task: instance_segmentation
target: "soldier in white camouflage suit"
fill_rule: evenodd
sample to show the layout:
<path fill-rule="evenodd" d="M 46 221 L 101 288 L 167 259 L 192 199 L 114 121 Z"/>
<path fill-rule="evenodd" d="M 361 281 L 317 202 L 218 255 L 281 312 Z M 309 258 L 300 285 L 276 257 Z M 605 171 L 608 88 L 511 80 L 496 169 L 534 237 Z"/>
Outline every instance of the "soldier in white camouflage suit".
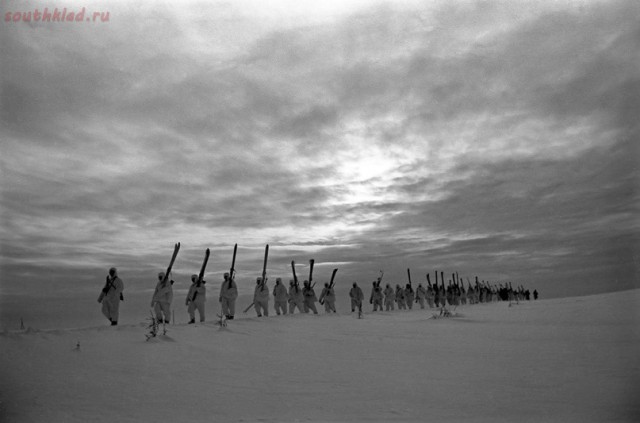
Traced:
<path fill-rule="evenodd" d="M 254 306 L 258 317 L 262 317 L 263 313 L 265 317 L 268 317 L 268 313 L 269 291 L 266 282 L 262 284 L 262 278 L 258 277 L 256 281 L 256 286 L 254 292 Z"/>
<path fill-rule="evenodd" d="M 287 313 L 288 295 L 286 287 L 282 283 L 281 278 L 277 278 L 276 283 L 273 290 L 274 303 L 274 307 L 277 315 L 281 314 L 286 315 Z"/>
<path fill-rule="evenodd" d="M 395 308 L 395 293 L 394 289 L 389 285 L 391 284 L 386 284 L 385 290 L 383 292 L 385 299 L 384 297 L 385 309 L 387 311 L 393 311 Z"/>
<path fill-rule="evenodd" d="M 396 286 L 396 300 L 398 307 L 399 310 L 403 310 L 406 309 L 405 294 L 405 292 L 403 288 L 398 284 Z"/>
<path fill-rule="evenodd" d="M 318 314 L 315 304 L 317 298 L 314 290 L 309 281 L 304 281 L 303 295 L 304 297 L 304 312 L 307 313 L 311 310 L 314 314 Z"/>
<path fill-rule="evenodd" d="M 195 323 L 195 311 L 198 311 L 200 322 L 205 322 L 205 310 L 206 292 L 205 281 L 198 282 L 198 275 L 194 274 L 191 276 L 192 284 L 189 289 L 186 300 L 187 309 L 190 319 L 188 323 L 191 324 Z"/>
<path fill-rule="evenodd" d="M 379 286 L 377 281 L 372 281 L 372 288 L 370 298 L 370 304 L 373 304 L 373 311 L 383 310 L 383 295 L 382 290 Z"/>
<path fill-rule="evenodd" d="M 165 272 L 158 272 L 158 282 L 155 289 L 151 304 L 155 312 L 157 321 L 161 323 L 170 323 L 171 317 L 171 305 L 173 297 L 173 293 L 172 284 L 175 282 L 167 277 L 165 280 Z"/>
<path fill-rule="evenodd" d="M 221 313 L 229 320 L 233 320 L 235 313 L 235 306 L 236 300 L 238 296 L 238 291 L 237 286 L 234 280 L 229 275 L 229 273 L 224 273 L 224 280 L 221 285 L 219 300 L 221 304 Z"/>
<path fill-rule="evenodd" d="M 105 287 L 103 288 L 97 302 L 102 303 L 102 314 L 110 321 L 112 326 L 117 325 L 119 317 L 119 304 L 123 299 L 122 293 L 124 288 L 123 281 L 118 276 L 116 267 L 112 267 L 109 271 L 109 274 L 106 279 Z"/>
<path fill-rule="evenodd" d="M 405 299 L 405 303 L 408 309 L 411 310 L 413 306 L 413 304 L 415 297 L 414 291 L 411 285 L 407 283 L 404 291 Z"/>
<path fill-rule="evenodd" d="M 420 304 L 420 308 L 423 309 L 425 308 L 425 301 L 427 292 L 426 290 L 420 282 L 417 289 L 416 290 L 416 299 L 419 304 Z"/>
<path fill-rule="evenodd" d="M 319 299 L 320 304 L 323 304 L 326 312 L 329 313 L 333 312 L 334 313 L 336 312 L 335 305 L 335 293 L 333 288 L 329 286 L 329 283 L 325 283 L 324 287 Z"/>
<path fill-rule="evenodd" d="M 302 313 L 304 309 L 304 298 L 303 293 L 299 286 L 293 281 L 295 280 L 290 280 L 290 285 L 288 298 L 289 304 L 289 313 L 292 314 L 294 313 L 296 307 L 298 308 L 298 312 Z"/>
<path fill-rule="evenodd" d="M 354 282 L 349 294 L 351 301 L 351 308 L 353 313 L 357 309 L 362 312 L 362 303 L 364 299 L 364 295 L 362 289 L 358 286 L 356 282 Z"/>

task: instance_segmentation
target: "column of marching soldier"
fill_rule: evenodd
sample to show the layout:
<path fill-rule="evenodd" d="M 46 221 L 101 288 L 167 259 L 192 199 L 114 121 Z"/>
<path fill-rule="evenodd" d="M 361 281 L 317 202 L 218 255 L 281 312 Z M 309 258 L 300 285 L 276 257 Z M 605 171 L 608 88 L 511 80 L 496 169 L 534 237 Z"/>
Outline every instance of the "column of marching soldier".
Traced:
<path fill-rule="evenodd" d="M 368 299 L 373 311 L 411 310 L 417 304 L 422 310 L 427 307 L 440 309 L 441 314 L 449 315 L 446 305 L 454 306 L 502 301 L 517 302 L 530 299 L 530 292 L 521 286 L 514 289 L 510 282 L 506 284 L 492 284 L 476 278 L 473 286 L 467 277 L 467 290 L 460 280 L 457 273 L 453 273 L 445 288 L 444 272 L 440 272 L 440 284 L 438 280 L 438 271 L 435 272 L 435 283 L 432 284 L 428 273 L 426 287 L 420 282 L 414 291 L 409 270 L 407 269 L 409 281 L 404 287 L 397 283 L 394 289 L 388 282 L 382 289 L 383 271 L 372 284 Z M 268 316 L 270 296 L 274 298 L 274 309 L 277 315 L 293 314 L 297 308 L 299 313 L 318 313 L 315 303 L 323 305 L 326 313 L 336 313 L 335 302 L 336 298 L 333 282 L 337 269 L 334 270 L 330 283 L 325 283 L 320 296 L 316 296 L 312 280 L 313 260 L 310 260 L 310 271 L 309 280 L 304 280 L 302 289 L 299 285 L 295 270 L 295 263 L 291 262 L 294 278 L 290 280 L 288 290 L 282 282 L 282 278 L 278 277 L 271 293 L 267 287 L 266 266 L 268 250 L 267 245 L 262 276 L 256 279 L 253 302 L 244 312 L 254 307 L 257 317 Z M 171 306 L 173 299 L 173 281 L 170 277 L 171 269 L 180 246 L 179 242 L 175 248 L 170 265 L 166 272 L 158 272 L 158 279 L 151 303 L 157 322 L 169 323 L 171 319 Z M 119 303 L 124 300 L 123 293 L 124 286 L 116 268 L 112 266 L 98 300 L 102 305 L 102 312 L 112 325 L 118 325 Z M 192 283 L 187 294 L 185 302 L 190 324 L 195 323 L 196 310 L 201 323 L 205 321 L 206 281 L 202 280 L 209 255 L 207 248 L 204 262 L 199 275 L 191 275 Z M 238 294 L 234 268 L 237 246 L 236 244 L 230 272 L 225 273 L 219 295 L 222 316 L 229 320 L 234 319 Z M 349 292 L 351 312 L 358 311 L 361 315 L 365 296 L 358 283 L 354 281 Z M 534 289 L 533 296 L 536 300 L 539 294 Z"/>

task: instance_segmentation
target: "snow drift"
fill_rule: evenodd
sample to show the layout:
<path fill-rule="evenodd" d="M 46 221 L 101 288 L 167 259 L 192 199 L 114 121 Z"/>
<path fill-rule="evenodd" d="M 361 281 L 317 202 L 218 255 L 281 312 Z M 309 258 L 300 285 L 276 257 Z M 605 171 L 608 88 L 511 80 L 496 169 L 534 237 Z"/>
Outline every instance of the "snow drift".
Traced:
<path fill-rule="evenodd" d="M 367 313 L 359 320 L 355 314 L 273 316 L 266 318 L 240 316 L 223 329 L 212 321 L 194 325 L 169 325 L 167 335 L 145 341 L 146 323 L 78 329 L 7 331 L 0 335 L 2 377 L 0 383 L 0 420 L 8 422 L 200 422 L 366 422 L 370 421 L 507 422 L 567 422 L 640 421 L 640 334 L 638 314 L 640 290 L 601 295 L 526 302 L 511 306 L 504 302 L 457 307 L 456 317 L 433 319 L 434 310 Z"/>

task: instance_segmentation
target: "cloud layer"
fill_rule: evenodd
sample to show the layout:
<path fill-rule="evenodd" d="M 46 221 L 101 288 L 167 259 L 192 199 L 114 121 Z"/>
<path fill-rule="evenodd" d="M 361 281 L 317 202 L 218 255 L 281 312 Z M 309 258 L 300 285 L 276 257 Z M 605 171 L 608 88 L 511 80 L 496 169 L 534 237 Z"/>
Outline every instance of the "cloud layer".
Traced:
<path fill-rule="evenodd" d="M 215 279 L 228 267 L 233 243 L 241 244 L 240 277 L 249 280 L 260 271 L 262 248 L 271 243 L 270 272 L 287 276 L 291 259 L 303 263 L 313 256 L 320 265 L 338 262 L 345 281 L 374 279 L 381 267 L 401 281 L 408 266 L 418 274 L 440 270 L 540 287 L 557 294 L 626 288 L 638 284 L 638 119 L 640 113 L 639 6 L 633 2 L 514 3 L 510 2 L 377 3 L 309 9 L 283 2 L 271 10 L 251 2 L 139 6 L 107 2 L 111 20 L 102 24 L 3 23 L 2 76 L 1 291 L 4 295 L 93 291 L 108 267 L 117 264 L 135 289 L 146 289 L 156 270 L 165 266 L 174 241 L 183 241 L 184 248 L 175 270 L 182 276 L 197 271 L 204 247 L 213 247 L 210 276 Z M 6 11 L 24 10 L 22 2 L 9 2 Z"/>

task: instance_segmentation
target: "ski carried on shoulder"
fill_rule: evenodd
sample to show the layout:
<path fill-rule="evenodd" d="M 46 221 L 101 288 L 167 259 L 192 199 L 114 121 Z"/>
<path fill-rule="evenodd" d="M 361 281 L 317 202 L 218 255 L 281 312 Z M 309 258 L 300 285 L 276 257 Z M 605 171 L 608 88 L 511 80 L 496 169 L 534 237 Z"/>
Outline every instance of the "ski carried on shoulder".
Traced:
<path fill-rule="evenodd" d="M 338 269 L 336 268 L 337 269 L 333 269 L 332 275 L 330 281 L 329 287 L 330 289 L 333 288 L 334 284 L 334 280 Z"/>
<path fill-rule="evenodd" d="M 180 242 L 179 242 L 174 245 L 174 251 L 169 265 L 165 273 L 165 274 L 164 278 L 162 282 L 166 282 L 169 277 L 169 275 L 171 272 L 177 256 L 180 249 Z"/>
<path fill-rule="evenodd" d="M 205 257 L 202 264 L 198 277 L 196 285 L 198 287 L 202 286 L 203 282 L 204 284 L 204 279 L 203 281 L 205 271 L 210 255 L 210 250 L 208 247 L 205 252 Z M 195 292 L 190 300 L 193 302 L 197 296 L 197 291 L 193 291 Z"/>
<path fill-rule="evenodd" d="M 330 282 L 327 289 L 332 289 L 334 284 L 334 280 L 336 273 L 338 269 L 334 269 L 331 277 Z M 324 300 L 321 295 L 321 300 L 318 302 L 322 305 L 324 305 Z M 325 292 L 323 289 L 323 296 Z"/>
<path fill-rule="evenodd" d="M 315 283 L 312 284 L 312 280 L 314 264 L 315 260 L 314 259 L 310 259 L 309 261 L 310 265 L 309 276 L 308 283 L 309 281 L 309 287 L 313 288 L 315 285 Z"/>
<path fill-rule="evenodd" d="M 267 263 L 269 250 L 269 246 L 268 243 L 265 247 L 264 259 L 263 264 L 263 269 L 262 269 L 260 289 L 263 290 L 266 284 L 267 279 L 266 276 Z"/>
<path fill-rule="evenodd" d="M 291 262 L 292 274 L 293 274 L 294 286 L 298 287 L 299 285 L 298 279 L 296 274 L 295 265 L 295 261 L 292 260 Z"/>
<path fill-rule="evenodd" d="M 210 250 L 208 247 L 205 252 L 205 256 L 199 273 L 198 278 L 198 282 L 202 282 L 204 277 L 204 275 L 210 254 Z"/>
<path fill-rule="evenodd" d="M 229 280 L 233 280 L 235 275 L 235 265 L 237 250 L 237 242 L 234 246 L 234 248 L 232 262 L 229 274 Z"/>
<path fill-rule="evenodd" d="M 410 272 L 410 268 L 407 268 L 407 272 L 409 285 L 412 291 L 413 291 L 411 276 Z M 414 303 L 419 303 L 419 299 L 417 294 L 416 292 Z"/>
<path fill-rule="evenodd" d="M 233 281 L 235 277 L 235 266 L 238 244 L 237 246 L 237 242 L 234 246 L 232 261 L 229 273 L 229 290 L 233 285 Z M 221 328 L 227 326 L 228 317 L 222 314 L 222 310 L 221 309 L 220 314 L 216 314 L 219 319 L 217 323 Z"/>

